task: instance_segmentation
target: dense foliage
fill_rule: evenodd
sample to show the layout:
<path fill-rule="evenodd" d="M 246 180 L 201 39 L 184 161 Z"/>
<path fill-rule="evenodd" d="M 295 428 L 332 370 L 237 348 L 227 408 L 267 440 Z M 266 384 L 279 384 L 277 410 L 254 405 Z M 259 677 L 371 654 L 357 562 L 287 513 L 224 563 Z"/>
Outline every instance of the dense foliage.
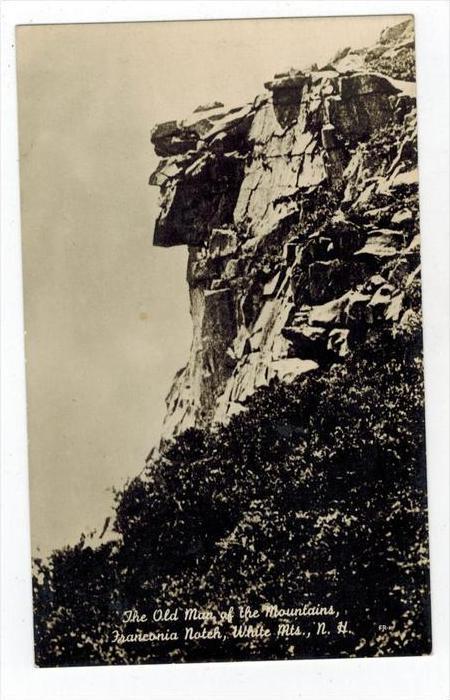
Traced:
<path fill-rule="evenodd" d="M 258 392 L 249 403 L 248 410 L 212 432 L 189 430 L 173 442 L 141 478 L 135 479 L 117 499 L 115 527 L 122 540 L 93 549 L 84 543 L 55 553 L 48 563 L 37 562 L 35 582 L 35 609 L 37 661 L 41 666 L 210 659 L 409 654 L 421 653 L 429 646 L 428 571 L 423 395 L 419 327 L 400 335 L 381 330 L 368 336 L 360 352 L 326 372 L 308 374 L 289 385 L 274 383 Z M 196 606 L 216 612 L 241 604 L 257 608 L 268 602 L 280 606 L 333 605 L 352 632 L 344 636 L 276 637 L 277 619 L 266 623 L 275 632 L 268 638 L 144 642 L 114 643 L 113 630 L 122 630 L 122 611 L 136 608 L 146 613 L 157 608 Z M 152 630 L 167 628 L 164 623 L 153 623 Z"/>
<path fill-rule="evenodd" d="M 394 52 L 387 51 L 379 57 L 375 57 L 368 56 L 367 64 L 371 69 L 391 76 L 394 78 L 409 81 L 415 80 L 415 61 L 414 42 L 412 39 L 409 44 Z"/>

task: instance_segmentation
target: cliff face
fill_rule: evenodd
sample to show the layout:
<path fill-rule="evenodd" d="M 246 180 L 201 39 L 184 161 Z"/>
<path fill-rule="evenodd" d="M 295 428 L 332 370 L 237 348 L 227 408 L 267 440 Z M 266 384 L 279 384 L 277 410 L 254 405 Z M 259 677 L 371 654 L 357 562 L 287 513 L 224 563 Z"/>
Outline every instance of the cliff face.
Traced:
<path fill-rule="evenodd" d="M 218 103 L 198 108 L 190 118 L 158 125 L 152 132 L 152 142 L 161 160 L 149 183 L 161 189 L 161 211 L 155 226 L 154 243 L 161 246 L 188 245 L 189 255 L 187 274 L 193 325 L 193 342 L 187 364 L 177 375 L 168 396 L 163 439 L 168 439 L 193 426 L 201 427 L 215 421 L 226 422 L 230 416 L 245 409 L 247 399 L 258 388 L 276 379 L 286 382 L 344 359 L 354 344 L 361 343 L 375 325 L 384 323 L 396 334 L 407 324 L 419 323 L 420 302 L 415 93 L 412 20 L 385 31 L 376 46 L 355 52 L 345 48 L 327 66 L 277 75 L 253 102 L 231 110 Z"/>

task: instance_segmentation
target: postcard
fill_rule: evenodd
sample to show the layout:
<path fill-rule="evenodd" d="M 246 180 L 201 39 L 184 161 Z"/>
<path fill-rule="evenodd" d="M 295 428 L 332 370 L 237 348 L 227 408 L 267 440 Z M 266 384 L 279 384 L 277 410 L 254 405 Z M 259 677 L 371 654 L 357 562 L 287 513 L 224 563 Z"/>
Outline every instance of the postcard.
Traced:
<path fill-rule="evenodd" d="M 425 655 L 431 652 L 431 632 L 422 335 L 414 17 L 381 16 L 20 26 L 16 29 L 30 488 L 35 661 L 41 667 Z"/>

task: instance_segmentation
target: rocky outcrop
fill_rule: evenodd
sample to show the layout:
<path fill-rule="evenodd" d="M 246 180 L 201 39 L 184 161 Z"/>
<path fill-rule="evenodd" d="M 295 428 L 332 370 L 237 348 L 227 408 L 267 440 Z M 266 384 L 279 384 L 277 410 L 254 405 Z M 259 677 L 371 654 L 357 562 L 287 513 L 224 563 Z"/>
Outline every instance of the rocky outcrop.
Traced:
<path fill-rule="evenodd" d="M 377 46 L 360 52 L 345 50 L 322 69 L 284 72 L 265 84 L 266 91 L 244 107 L 226 108 L 219 102 L 197 108 L 188 119 L 159 124 L 150 137 L 161 160 L 149 183 L 160 187 L 161 207 L 154 234 L 155 246 L 188 245 L 189 253 L 187 276 L 193 324 L 193 342 L 187 364 L 177 375 L 167 399 L 167 414 L 162 437 L 167 440 L 188 428 L 225 420 L 245 409 L 246 401 L 256 389 L 276 379 L 286 382 L 344 359 L 354 344 L 362 342 L 375 324 L 387 325 L 394 332 L 419 312 L 419 262 L 415 85 L 398 70 L 377 70 L 413 47 L 412 21 L 384 31 Z"/>
<path fill-rule="evenodd" d="M 347 70 L 374 70 L 389 75 L 394 78 L 409 81 L 415 81 L 415 55 L 414 24 L 412 18 L 384 30 L 381 34 L 378 42 L 373 46 L 362 49 L 352 49 L 348 47 L 338 52 L 332 62 L 333 66 L 342 71 Z"/>

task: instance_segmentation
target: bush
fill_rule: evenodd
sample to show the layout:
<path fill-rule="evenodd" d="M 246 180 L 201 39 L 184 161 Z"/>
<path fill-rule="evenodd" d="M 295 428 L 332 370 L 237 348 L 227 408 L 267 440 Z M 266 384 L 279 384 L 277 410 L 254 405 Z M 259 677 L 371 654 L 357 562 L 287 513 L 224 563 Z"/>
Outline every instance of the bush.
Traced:
<path fill-rule="evenodd" d="M 37 662 L 41 665 L 120 663 L 146 663 L 171 660 L 234 659 L 372 655 L 425 653 L 429 648 L 428 567 L 422 368 L 416 337 L 372 333 L 359 353 L 324 373 L 306 375 L 290 385 L 274 383 L 255 394 L 244 413 L 212 431 L 189 430 L 174 441 L 154 463 L 118 497 L 115 525 L 122 541 L 93 550 L 82 544 L 54 553 L 48 563 L 37 566 L 35 581 L 35 611 Z M 331 638 L 317 636 L 308 641 L 293 638 L 243 639 L 113 644 L 112 630 L 120 628 L 124 609 L 204 607 L 216 612 L 236 604 L 259 606 L 268 601 L 289 608 L 307 602 L 333 606 L 348 620 L 353 634 Z"/>

